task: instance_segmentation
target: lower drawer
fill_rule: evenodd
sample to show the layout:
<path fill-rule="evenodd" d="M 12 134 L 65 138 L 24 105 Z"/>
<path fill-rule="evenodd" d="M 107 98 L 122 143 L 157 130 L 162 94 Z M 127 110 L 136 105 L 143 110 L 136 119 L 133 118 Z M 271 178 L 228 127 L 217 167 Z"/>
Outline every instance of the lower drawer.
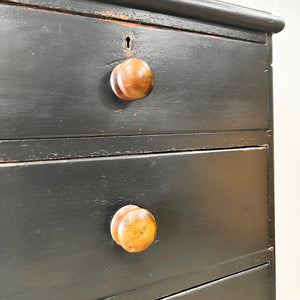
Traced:
<path fill-rule="evenodd" d="M 214 282 L 203 285 L 175 295 L 164 298 L 164 300 L 178 299 L 179 300 L 218 300 L 222 299 L 239 300 L 271 300 L 271 291 L 269 269 L 268 264 L 249 270 L 230 276 L 221 279 Z"/>
<path fill-rule="evenodd" d="M 0 285 L 1 295 L 6 299 L 96 299 L 135 289 L 203 268 L 268 247 L 267 178 L 266 148 L 261 147 L 233 150 L 201 151 L 159 154 L 38 162 L 0 164 Z M 127 253 L 112 241 L 109 228 L 111 219 L 116 210 L 127 204 L 135 204 L 150 210 L 157 220 L 158 229 L 155 241 L 146 251 L 137 254 Z"/>

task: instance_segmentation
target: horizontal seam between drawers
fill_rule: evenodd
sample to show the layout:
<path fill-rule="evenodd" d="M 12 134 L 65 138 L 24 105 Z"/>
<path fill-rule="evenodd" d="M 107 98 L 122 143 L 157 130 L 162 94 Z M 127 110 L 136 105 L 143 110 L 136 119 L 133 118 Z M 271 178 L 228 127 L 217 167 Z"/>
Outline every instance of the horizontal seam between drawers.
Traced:
<path fill-rule="evenodd" d="M 66 135 L 58 136 L 35 137 L 29 138 L 26 137 L 22 138 L 11 138 L 13 139 L 5 138 L 0 138 L 0 142 L 26 141 L 45 140 L 50 140 L 73 139 L 83 139 L 104 138 L 133 137 L 137 137 L 144 136 L 142 137 L 161 136 L 165 136 L 188 135 L 211 135 L 215 134 L 238 133 L 259 132 L 257 133 L 271 133 L 273 130 L 266 128 L 260 128 L 258 129 L 252 129 L 230 130 L 225 130 L 219 131 L 215 130 L 209 131 L 208 130 L 204 131 L 189 131 L 167 132 L 151 132 L 134 134 L 130 133 L 126 134 L 122 134 L 114 133 L 116 134 L 82 135 L 77 135 L 71 136 L 73 135 L 64 136 Z"/>
<path fill-rule="evenodd" d="M 2 167 L 21 166 L 49 164 L 53 164 L 64 163 L 69 161 L 80 162 L 85 162 L 88 160 L 105 160 L 126 159 L 133 158 L 133 159 L 137 158 L 153 156 L 168 155 L 174 155 L 178 154 L 179 155 L 184 153 L 188 154 L 197 153 L 205 153 L 228 152 L 238 151 L 255 150 L 267 150 L 269 145 L 265 144 L 266 145 L 257 145 L 240 147 L 222 148 L 202 149 L 184 150 L 180 150 L 157 152 L 141 153 L 123 154 L 111 155 L 107 156 L 89 157 L 91 156 L 83 157 L 64 158 L 50 159 L 41 160 L 23 161 L 0 161 L 0 168 Z"/>
<path fill-rule="evenodd" d="M 249 257 L 261 254 L 266 256 L 263 262 L 245 269 L 243 269 L 237 272 L 227 274 L 226 276 L 222 276 L 213 280 L 208 282 L 204 282 L 200 285 L 194 286 L 195 287 L 211 282 L 215 281 L 222 278 L 230 276 L 237 273 L 243 272 L 249 269 L 264 265 L 270 265 L 271 257 L 272 252 L 273 253 L 274 249 L 273 247 L 257 251 L 244 255 L 231 259 L 227 260 L 215 265 L 209 266 L 198 271 L 194 271 L 173 277 L 165 279 L 159 282 L 140 287 L 127 291 L 122 292 L 118 294 L 113 295 L 98 299 L 115 299 L 113 298 L 128 294 L 138 291 L 142 291 L 144 288 L 148 288 L 160 284 L 165 284 L 172 281 L 184 278 L 192 274 L 198 274 L 205 271 L 220 267 L 228 263 L 237 262 L 241 261 Z M 163 297 L 167 297 L 179 293 L 175 292 L 156 299 L 163 299 Z M 184 289 L 185 291 L 193 287 L 188 288 Z M 179 291 L 180 292 L 183 290 Z"/>
<path fill-rule="evenodd" d="M 246 269 L 223 277 L 219 278 L 215 280 L 212 280 L 202 284 L 180 291 L 176 293 L 170 294 L 171 295 L 160 297 L 162 298 L 158 298 L 155 300 L 160 300 L 167 299 L 170 297 L 183 294 L 188 291 L 195 291 L 204 287 L 211 284 L 216 283 L 222 282 L 228 279 L 235 278 L 243 274 L 246 274 L 252 271 L 259 270 L 260 270 L 266 267 L 269 267 L 270 264 L 268 262 L 266 263 L 260 264 Z"/>

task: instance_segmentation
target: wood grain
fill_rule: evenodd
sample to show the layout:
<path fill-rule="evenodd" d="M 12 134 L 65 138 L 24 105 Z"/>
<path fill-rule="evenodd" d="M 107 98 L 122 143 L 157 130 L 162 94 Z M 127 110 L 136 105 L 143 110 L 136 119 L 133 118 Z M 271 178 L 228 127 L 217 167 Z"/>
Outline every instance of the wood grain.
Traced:
<path fill-rule="evenodd" d="M 125 101 L 130 101 L 142 99 L 148 96 L 152 90 L 154 86 L 154 75 L 152 70 L 150 66 L 144 61 L 140 59 L 136 58 L 130 58 L 125 61 L 114 68 L 110 80 L 111 86 L 116 96 Z"/>
<path fill-rule="evenodd" d="M 147 210 L 134 205 L 128 205 L 119 209 L 114 216 L 111 222 L 111 233 L 113 238 L 122 248 L 128 252 L 133 253 L 137 253 L 143 251 L 149 247 L 152 243 L 156 235 L 156 227 L 157 229 L 156 221 L 153 215 Z"/>

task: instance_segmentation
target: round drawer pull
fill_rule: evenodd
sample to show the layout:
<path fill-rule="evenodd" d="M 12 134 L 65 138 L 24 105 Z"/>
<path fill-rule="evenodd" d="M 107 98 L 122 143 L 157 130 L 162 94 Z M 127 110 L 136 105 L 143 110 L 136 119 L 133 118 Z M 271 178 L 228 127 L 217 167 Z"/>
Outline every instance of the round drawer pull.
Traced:
<path fill-rule="evenodd" d="M 128 205 L 119 209 L 114 215 L 112 219 L 110 228 L 112 237 L 114 241 L 127 251 L 131 253 L 135 253 L 140 252 L 144 250 L 150 246 L 155 238 L 157 225 L 154 216 L 147 210 L 134 205 Z"/>
<path fill-rule="evenodd" d="M 115 67 L 111 74 L 110 81 L 111 86 L 116 96 L 123 100 L 127 101 L 131 101 L 135 100 L 142 99 L 148 96 L 152 90 L 154 85 L 154 75 L 152 70 L 146 62 L 141 59 L 135 58 L 130 58 Z"/>

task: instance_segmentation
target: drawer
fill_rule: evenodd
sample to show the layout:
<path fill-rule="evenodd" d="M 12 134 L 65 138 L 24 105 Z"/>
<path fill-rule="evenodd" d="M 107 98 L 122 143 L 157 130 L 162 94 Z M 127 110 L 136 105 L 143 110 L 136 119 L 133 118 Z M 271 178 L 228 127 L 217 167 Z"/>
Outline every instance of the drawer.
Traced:
<path fill-rule="evenodd" d="M 0 139 L 6 139 L 114 135 L 128 135 L 158 133 L 167 133 L 263 129 L 268 128 L 268 83 L 267 45 L 263 44 L 188 32 L 156 28 L 123 22 L 96 19 L 82 16 L 1 5 L 0 32 L 0 59 L 1 63 L 0 82 Z M 131 102 L 120 101 L 112 92 L 109 81 L 113 68 L 129 57 L 137 57 L 146 61 L 152 67 L 155 77 L 155 85 L 151 94 L 145 99 Z M 126 36 L 131 38 L 130 49 L 126 49 Z"/>
<path fill-rule="evenodd" d="M 209 300 L 218 300 L 222 299 L 239 300 L 266 300 L 271 299 L 272 292 L 270 282 L 270 274 L 268 265 L 264 265 L 259 267 L 236 274 L 235 275 L 223 278 L 214 282 L 209 283 L 169 297 L 163 298 L 166 300 L 176 299 L 181 300 L 190 300 L 194 299 Z"/>
<path fill-rule="evenodd" d="M 230 150 L 185 152 L 86 159 L 0 164 L 0 271 L 0 294 L 6 299 L 96 299 L 128 291 L 221 263 L 268 247 L 267 177 L 266 148 L 260 147 Z M 156 239 L 150 247 L 142 252 L 133 254 L 126 252 L 111 239 L 109 226 L 112 216 L 121 206 L 135 204 L 149 210 L 156 218 L 158 227 Z"/>

